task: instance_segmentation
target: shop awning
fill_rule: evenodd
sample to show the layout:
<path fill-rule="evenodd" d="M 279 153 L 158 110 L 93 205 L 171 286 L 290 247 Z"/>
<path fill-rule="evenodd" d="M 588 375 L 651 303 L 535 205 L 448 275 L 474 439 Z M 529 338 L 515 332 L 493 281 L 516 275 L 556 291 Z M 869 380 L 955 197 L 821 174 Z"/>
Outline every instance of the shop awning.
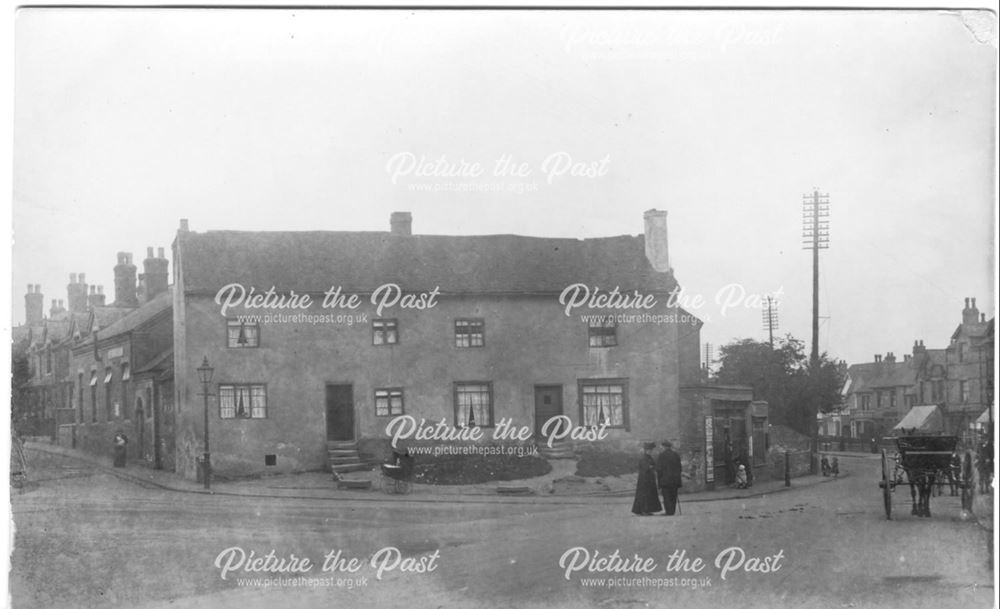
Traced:
<path fill-rule="evenodd" d="M 988 408 L 976 419 L 975 424 L 978 425 L 989 425 L 990 421 L 990 409 Z"/>
<path fill-rule="evenodd" d="M 940 432 L 944 431 L 943 417 L 939 407 L 936 405 L 923 405 L 921 406 L 914 406 L 893 429 L 895 431 Z"/>

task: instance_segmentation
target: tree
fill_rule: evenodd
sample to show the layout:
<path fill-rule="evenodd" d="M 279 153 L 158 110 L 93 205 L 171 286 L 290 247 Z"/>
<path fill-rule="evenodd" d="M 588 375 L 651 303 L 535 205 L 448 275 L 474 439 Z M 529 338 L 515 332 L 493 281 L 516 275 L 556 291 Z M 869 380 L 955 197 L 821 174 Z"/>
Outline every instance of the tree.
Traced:
<path fill-rule="evenodd" d="M 716 377 L 719 384 L 745 385 L 753 387 L 754 399 L 765 400 L 769 403 L 769 420 L 775 424 L 784 424 L 806 435 L 811 435 L 815 422 L 815 414 L 830 412 L 839 404 L 843 379 L 836 363 L 823 353 L 815 367 L 811 369 L 803 342 L 788 335 L 776 341 L 774 348 L 767 342 L 744 339 L 722 346 L 720 350 L 720 367 Z"/>

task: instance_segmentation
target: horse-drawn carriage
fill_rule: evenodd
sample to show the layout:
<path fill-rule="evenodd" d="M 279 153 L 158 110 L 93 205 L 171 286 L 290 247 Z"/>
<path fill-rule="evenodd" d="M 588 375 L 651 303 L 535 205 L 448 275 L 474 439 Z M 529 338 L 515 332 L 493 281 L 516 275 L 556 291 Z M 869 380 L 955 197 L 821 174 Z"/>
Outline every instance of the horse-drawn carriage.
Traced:
<path fill-rule="evenodd" d="M 898 484 L 909 484 L 913 505 L 911 513 L 919 517 L 931 517 L 929 505 L 932 489 L 948 484 L 960 490 L 963 511 L 971 512 L 975 490 L 973 456 L 968 452 L 959 457 L 956 451 L 959 441 L 957 436 L 913 434 L 891 438 L 896 444 L 897 454 L 891 457 L 884 448 L 881 453 L 882 461 L 882 479 L 878 485 L 882 489 L 887 520 L 892 518 L 892 493 Z"/>

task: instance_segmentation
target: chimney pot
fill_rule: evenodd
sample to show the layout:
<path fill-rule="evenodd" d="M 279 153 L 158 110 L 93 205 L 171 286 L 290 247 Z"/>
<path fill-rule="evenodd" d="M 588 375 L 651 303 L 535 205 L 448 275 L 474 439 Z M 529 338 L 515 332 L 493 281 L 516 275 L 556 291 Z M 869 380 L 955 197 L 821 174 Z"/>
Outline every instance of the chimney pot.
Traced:
<path fill-rule="evenodd" d="M 164 259 L 165 257 L 164 250 L 163 246 L 158 248 L 157 258 Z"/>
<path fill-rule="evenodd" d="M 79 273 L 78 276 L 78 283 L 83 284 L 85 284 L 85 273 Z"/>
<path fill-rule="evenodd" d="M 77 283 L 77 274 L 75 273 L 70 273 L 70 283 L 73 284 Z"/>
<path fill-rule="evenodd" d="M 154 247 L 150 246 L 148 247 L 147 248 L 147 258 L 153 258 Z"/>
<path fill-rule="evenodd" d="M 184 232 L 188 232 L 189 230 L 189 224 L 188 219 L 184 218 L 180 220 L 180 231 Z"/>

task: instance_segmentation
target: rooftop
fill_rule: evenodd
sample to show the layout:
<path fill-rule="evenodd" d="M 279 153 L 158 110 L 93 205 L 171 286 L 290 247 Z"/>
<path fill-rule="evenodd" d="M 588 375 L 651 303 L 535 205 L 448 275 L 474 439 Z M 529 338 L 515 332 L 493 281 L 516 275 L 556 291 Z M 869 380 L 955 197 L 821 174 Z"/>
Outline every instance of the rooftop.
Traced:
<path fill-rule="evenodd" d="M 388 232 L 341 232 L 337 231 L 271 232 L 211 231 L 203 233 L 181 232 L 178 238 L 186 292 L 214 292 L 231 282 L 264 290 L 273 286 L 277 291 L 322 292 L 336 285 L 346 292 L 367 293 L 386 283 L 396 283 L 409 292 L 439 288 L 441 293 L 556 293 L 577 282 L 609 290 L 617 286 L 622 290 L 669 291 L 676 285 L 671 273 L 656 272 L 646 258 L 644 236 L 621 236 L 587 239 L 545 238 L 505 235 L 463 236 L 399 235 Z"/>

